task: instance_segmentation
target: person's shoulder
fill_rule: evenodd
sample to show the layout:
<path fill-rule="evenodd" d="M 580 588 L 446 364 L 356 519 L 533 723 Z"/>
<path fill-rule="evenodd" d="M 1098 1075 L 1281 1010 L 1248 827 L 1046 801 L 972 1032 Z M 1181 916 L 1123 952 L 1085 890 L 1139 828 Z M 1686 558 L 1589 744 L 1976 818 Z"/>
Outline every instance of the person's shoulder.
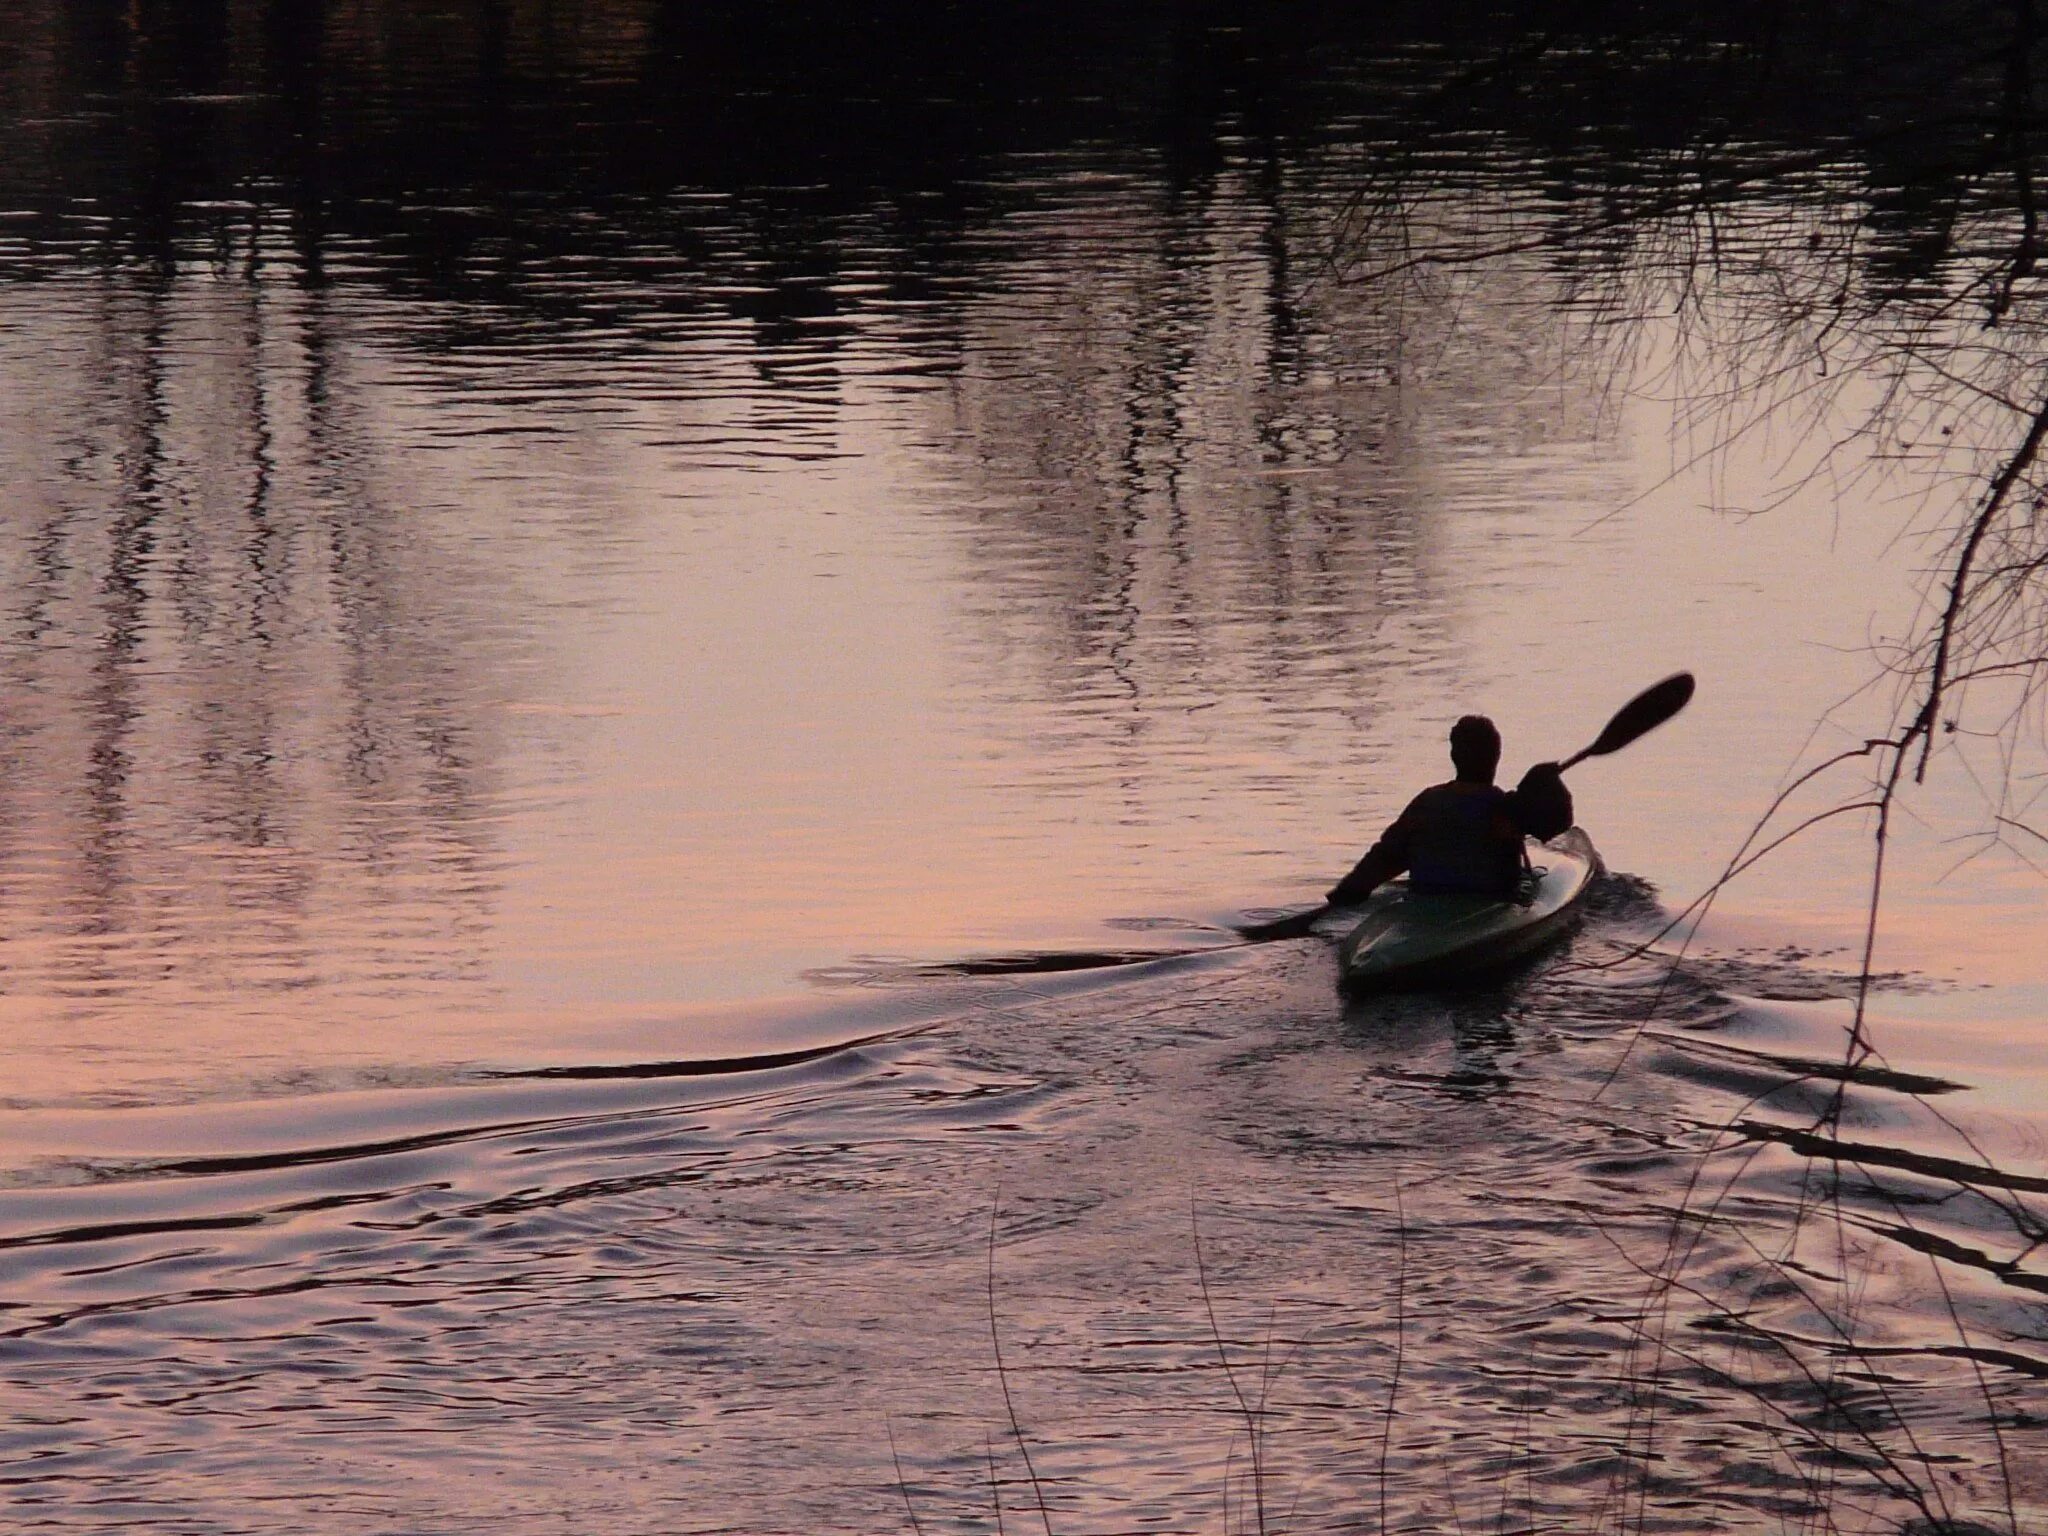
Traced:
<path fill-rule="evenodd" d="M 1440 792 L 1446 787 L 1442 785 L 1431 785 L 1412 795 L 1392 825 L 1396 827 L 1406 827 L 1419 816 L 1427 816 L 1432 806 L 1440 803 Z"/>
<path fill-rule="evenodd" d="M 1491 801 L 1501 797 L 1503 792 L 1493 785 L 1479 785 L 1466 780 L 1453 779 L 1426 787 L 1410 801 L 1409 810 L 1459 801 L 1469 801 L 1476 798 Z"/>
<path fill-rule="evenodd" d="M 1424 795 L 1492 800 L 1504 797 L 1506 792 L 1494 783 L 1479 783 L 1468 780 L 1453 779 L 1433 786 L 1423 792 Z"/>

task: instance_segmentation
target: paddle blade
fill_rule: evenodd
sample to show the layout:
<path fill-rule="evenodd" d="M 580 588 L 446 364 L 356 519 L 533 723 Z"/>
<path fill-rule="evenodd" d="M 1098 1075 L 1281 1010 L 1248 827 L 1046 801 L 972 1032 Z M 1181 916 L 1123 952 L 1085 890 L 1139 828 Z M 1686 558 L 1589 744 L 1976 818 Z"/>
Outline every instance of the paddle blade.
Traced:
<path fill-rule="evenodd" d="M 1679 713 L 1691 699 L 1695 690 L 1695 680 L 1690 672 L 1679 672 L 1648 688 L 1627 703 L 1613 716 L 1594 743 L 1573 756 L 1562 766 L 1568 767 L 1588 757 L 1609 754 L 1627 746 Z"/>
<path fill-rule="evenodd" d="M 1309 909 L 1262 923 L 1241 926 L 1236 931 L 1248 941 L 1259 942 L 1300 937 L 1307 935 L 1318 921 L 1332 910 L 1331 904 L 1323 903 Z"/>

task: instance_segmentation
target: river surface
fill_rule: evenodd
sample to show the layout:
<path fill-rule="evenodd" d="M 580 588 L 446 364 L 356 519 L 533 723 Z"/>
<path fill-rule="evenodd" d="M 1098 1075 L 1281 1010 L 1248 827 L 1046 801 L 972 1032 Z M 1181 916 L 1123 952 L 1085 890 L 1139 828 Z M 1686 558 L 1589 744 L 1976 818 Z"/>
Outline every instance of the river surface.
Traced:
<path fill-rule="evenodd" d="M 159 1532 L 1891 1528 L 1918 1511 L 2023 1529 L 2048 1521 L 2048 906 L 2026 861 L 1998 848 L 1960 866 L 1985 821 L 1981 760 L 1940 758 L 1895 848 L 1871 997 L 1880 1060 L 1844 1074 L 1869 875 L 1867 824 L 1836 822 L 1760 863 L 1682 937 L 1661 933 L 1734 853 L 1792 771 L 1884 725 L 1869 642 L 1905 624 L 1927 554 L 1910 465 L 1789 495 L 1815 445 L 1860 418 L 1790 416 L 1711 455 L 1667 389 L 1676 323 L 1652 321 L 1625 348 L 1525 254 L 1394 293 L 1324 271 L 1366 86 L 1335 70 L 1312 121 L 1278 137 L 1220 110 L 1197 148 L 1097 119 L 1077 87 L 1083 131 L 992 133 L 870 188 L 790 174 L 785 145 L 701 173 L 625 176 L 605 137 L 638 120 L 603 93 L 647 49 L 625 26 L 546 45 L 565 49 L 559 92 L 521 115 L 493 98 L 335 97 L 407 149 L 377 174 L 280 150 L 304 84 L 67 75 L 63 6 L 8 61 L 0 122 L 19 151 L 0 195 L 0 1500 L 10 1529 Z M 1253 947 L 1228 926 L 1315 899 L 1407 796 L 1443 773 L 1449 721 L 1485 709 L 1502 725 L 1508 771 L 1582 747 L 1623 699 L 1678 667 L 1701 681 L 1679 720 L 1573 772 L 1581 816 L 1611 871 L 1563 951 L 1494 987 L 1344 1005 L 1329 935 Z M 453 124 L 483 137 L 549 107 L 584 146 L 528 193 L 435 161 L 420 144 Z M 137 122 L 185 174 L 135 168 Z M 1485 196 L 1538 168 L 1490 150 Z"/>

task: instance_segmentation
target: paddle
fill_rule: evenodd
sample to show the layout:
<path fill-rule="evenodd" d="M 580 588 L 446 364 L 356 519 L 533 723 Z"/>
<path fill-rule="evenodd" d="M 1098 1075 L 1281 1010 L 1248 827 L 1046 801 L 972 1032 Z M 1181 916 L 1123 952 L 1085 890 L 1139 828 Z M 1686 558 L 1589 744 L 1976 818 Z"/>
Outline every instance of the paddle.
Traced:
<path fill-rule="evenodd" d="M 1629 745 L 1681 712 L 1695 692 L 1695 680 L 1690 672 L 1679 672 L 1646 689 L 1619 709 L 1593 743 L 1559 763 L 1560 771 L 1568 770 L 1588 757 L 1608 755 Z"/>
<path fill-rule="evenodd" d="M 1608 755 L 1631 744 L 1680 712 L 1693 696 L 1696 681 L 1689 672 L 1677 673 L 1660 681 L 1631 699 L 1615 713 L 1593 743 L 1559 763 L 1561 773 L 1589 757 Z M 1306 933 L 1333 907 L 1327 902 L 1305 911 L 1265 923 L 1243 927 L 1237 931 L 1248 940 L 1261 941 L 1295 937 Z"/>

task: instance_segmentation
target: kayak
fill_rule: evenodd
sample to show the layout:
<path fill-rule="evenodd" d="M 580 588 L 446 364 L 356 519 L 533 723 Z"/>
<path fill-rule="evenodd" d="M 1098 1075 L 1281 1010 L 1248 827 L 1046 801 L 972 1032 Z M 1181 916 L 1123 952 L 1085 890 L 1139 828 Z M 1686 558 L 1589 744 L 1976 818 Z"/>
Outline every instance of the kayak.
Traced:
<path fill-rule="evenodd" d="M 1340 948 L 1341 985 L 1348 991 L 1454 982 L 1474 977 L 1526 955 L 1568 932 L 1580 916 L 1580 906 L 1602 864 L 1585 832 L 1574 826 L 1547 843 L 1529 839 L 1526 845 L 1530 866 L 1516 899 L 1416 893 L 1397 881 L 1374 894 Z"/>

